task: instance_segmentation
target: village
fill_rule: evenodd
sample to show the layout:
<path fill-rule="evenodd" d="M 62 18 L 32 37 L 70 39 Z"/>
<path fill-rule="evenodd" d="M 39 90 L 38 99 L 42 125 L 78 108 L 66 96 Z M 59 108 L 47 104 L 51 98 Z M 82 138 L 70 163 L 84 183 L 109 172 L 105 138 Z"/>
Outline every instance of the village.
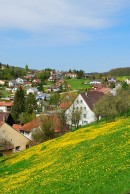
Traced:
<path fill-rule="evenodd" d="M 99 74 L 91 74 L 85 73 L 81 70 L 79 71 L 74 71 L 70 70 L 67 72 L 61 72 L 54 70 L 49 69 L 40 71 L 34 70 L 29 70 L 27 66 L 26 67 L 25 75 L 10 80 L 0 79 L 0 156 L 3 156 L 22 151 L 32 146 L 42 142 L 62 135 L 66 133 L 82 126 L 86 126 L 96 121 L 101 118 L 101 112 L 98 113 L 96 108 L 94 112 L 94 107 L 97 102 L 102 98 L 107 95 L 112 96 L 116 96 L 117 92 L 124 87 L 124 88 L 129 87 L 130 83 L 129 79 L 125 77 L 121 80 L 118 80 L 118 78 Z M 7 67 L 1 65 L 1 73 Z M 46 131 L 40 131 L 42 127 Z M 74 81 L 76 86 L 73 86 Z M 22 109 L 21 107 L 25 107 Z"/>

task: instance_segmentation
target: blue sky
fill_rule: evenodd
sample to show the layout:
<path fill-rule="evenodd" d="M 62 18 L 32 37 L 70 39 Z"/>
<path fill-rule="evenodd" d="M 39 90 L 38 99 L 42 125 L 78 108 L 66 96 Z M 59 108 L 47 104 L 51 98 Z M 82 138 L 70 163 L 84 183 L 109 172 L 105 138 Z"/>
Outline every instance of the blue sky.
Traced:
<path fill-rule="evenodd" d="M 82 69 L 86 72 L 102 72 L 107 71 L 113 68 L 122 67 L 130 67 L 130 0 L 62 0 L 23 0 L 19 1 L 15 0 L 0 0 L 0 62 L 16 66 L 24 67 L 28 63 L 29 68 L 36 69 L 53 68 L 57 70 Z"/>

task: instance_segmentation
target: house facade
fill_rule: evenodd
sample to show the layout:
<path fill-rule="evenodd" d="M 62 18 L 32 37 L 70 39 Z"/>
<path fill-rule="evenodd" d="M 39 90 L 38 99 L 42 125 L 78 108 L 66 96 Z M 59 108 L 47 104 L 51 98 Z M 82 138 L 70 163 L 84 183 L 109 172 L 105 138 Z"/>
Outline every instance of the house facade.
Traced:
<path fill-rule="evenodd" d="M 29 93 L 37 94 L 38 93 L 38 89 L 35 87 L 32 87 L 28 88 L 26 92 L 27 92 L 27 96 Z"/>
<path fill-rule="evenodd" d="M 11 82 L 10 80 L 8 84 L 9 86 L 10 87 L 15 87 L 19 85 L 17 81 L 15 80 L 11 80 Z"/>
<path fill-rule="evenodd" d="M 92 110 L 93 106 L 100 98 L 104 96 L 104 93 L 103 92 L 95 91 L 87 91 L 89 92 L 79 94 L 72 104 L 71 105 L 66 111 L 65 113 L 67 118 L 67 123 L 68 125 L 72 125 L 71 119 L 72 117 L 73 111 L 76 109 L 81 111 L 81 117 L 79 123 L 80 126 L 82 126 L 93 122 L 96 121 L 96 117 L 94 112 Z"/>
<path fill-rule="evenodd" d="M 5 101 L 1 102 L 0 103 L 0 112 L 9 112 L 11 109 L 12 104 L 13 106 L 13 101 L 7 102 L 3 102 Z"/>
<path fill-rule="evenodd" d="M 8 141 L 6 142 L 10 142 L 10 143 L 13 147 L 13 153 L 20 151 L 22 151 L 28 148 L 32 145 L 32 141 L 26 137 L 10 126 L 8 124 L 4 123 L 0 128 L 0 136 L 2 139 Z"/>

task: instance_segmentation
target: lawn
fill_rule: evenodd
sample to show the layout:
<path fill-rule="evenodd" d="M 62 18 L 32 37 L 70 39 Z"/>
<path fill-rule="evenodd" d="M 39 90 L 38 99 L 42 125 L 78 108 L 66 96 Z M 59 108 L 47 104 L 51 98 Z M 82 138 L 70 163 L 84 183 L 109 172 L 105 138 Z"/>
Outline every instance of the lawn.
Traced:
<path fill-rule="evenodd" d="M 42 144 L 40 144 L 18 154 L 7 157 L 0 158 L 0 193 L 21 194 L 36 194 L 34 193 L 43 194 L 125 194 L 130 192 L 130 187 L 129 183 L 130 175 L 130 171 L 129 164 L 130 160 L 129 146 L 130 118 L 124 119 L 123 118 L 111 123 L 102 123 L 90 125 L 86 128 L 82 128 L 74 132 L 70 132 L 56 139 L 48 141 Z"/>
<path fill-rule="evenodd" d="M 82 79 L 68 79 L 66 80 L 69 85 L 70 85 L 72 90 L 85 90 L 92 87 L 91 86 L 90 84 L 83 84 L 86 82 L 90 83 L 88 82 L 90 81 L 84 78 Z"/>

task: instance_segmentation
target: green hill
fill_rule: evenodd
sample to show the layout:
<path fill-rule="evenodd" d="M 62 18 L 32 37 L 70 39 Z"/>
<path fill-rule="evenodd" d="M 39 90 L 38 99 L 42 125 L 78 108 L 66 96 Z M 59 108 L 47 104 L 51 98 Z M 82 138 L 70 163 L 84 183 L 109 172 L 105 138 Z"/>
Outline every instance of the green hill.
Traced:
<path fill-rule="evenodd" d="M 129 151 L 128 147 L 129 142 L 130 118 L 125 119 L 120 119 L 115 122 L 94 124 L 85 128 L 82 128 L 74 132 L 68 133 L 56 139 L 52 140 L 31 148 L 23 152 L 7 157 L 0 158 L 0 193 L 3 194 L 7 193 L 24 194 L 64 194 L 125 194 L 130 192 L 130 186 Z"/>

